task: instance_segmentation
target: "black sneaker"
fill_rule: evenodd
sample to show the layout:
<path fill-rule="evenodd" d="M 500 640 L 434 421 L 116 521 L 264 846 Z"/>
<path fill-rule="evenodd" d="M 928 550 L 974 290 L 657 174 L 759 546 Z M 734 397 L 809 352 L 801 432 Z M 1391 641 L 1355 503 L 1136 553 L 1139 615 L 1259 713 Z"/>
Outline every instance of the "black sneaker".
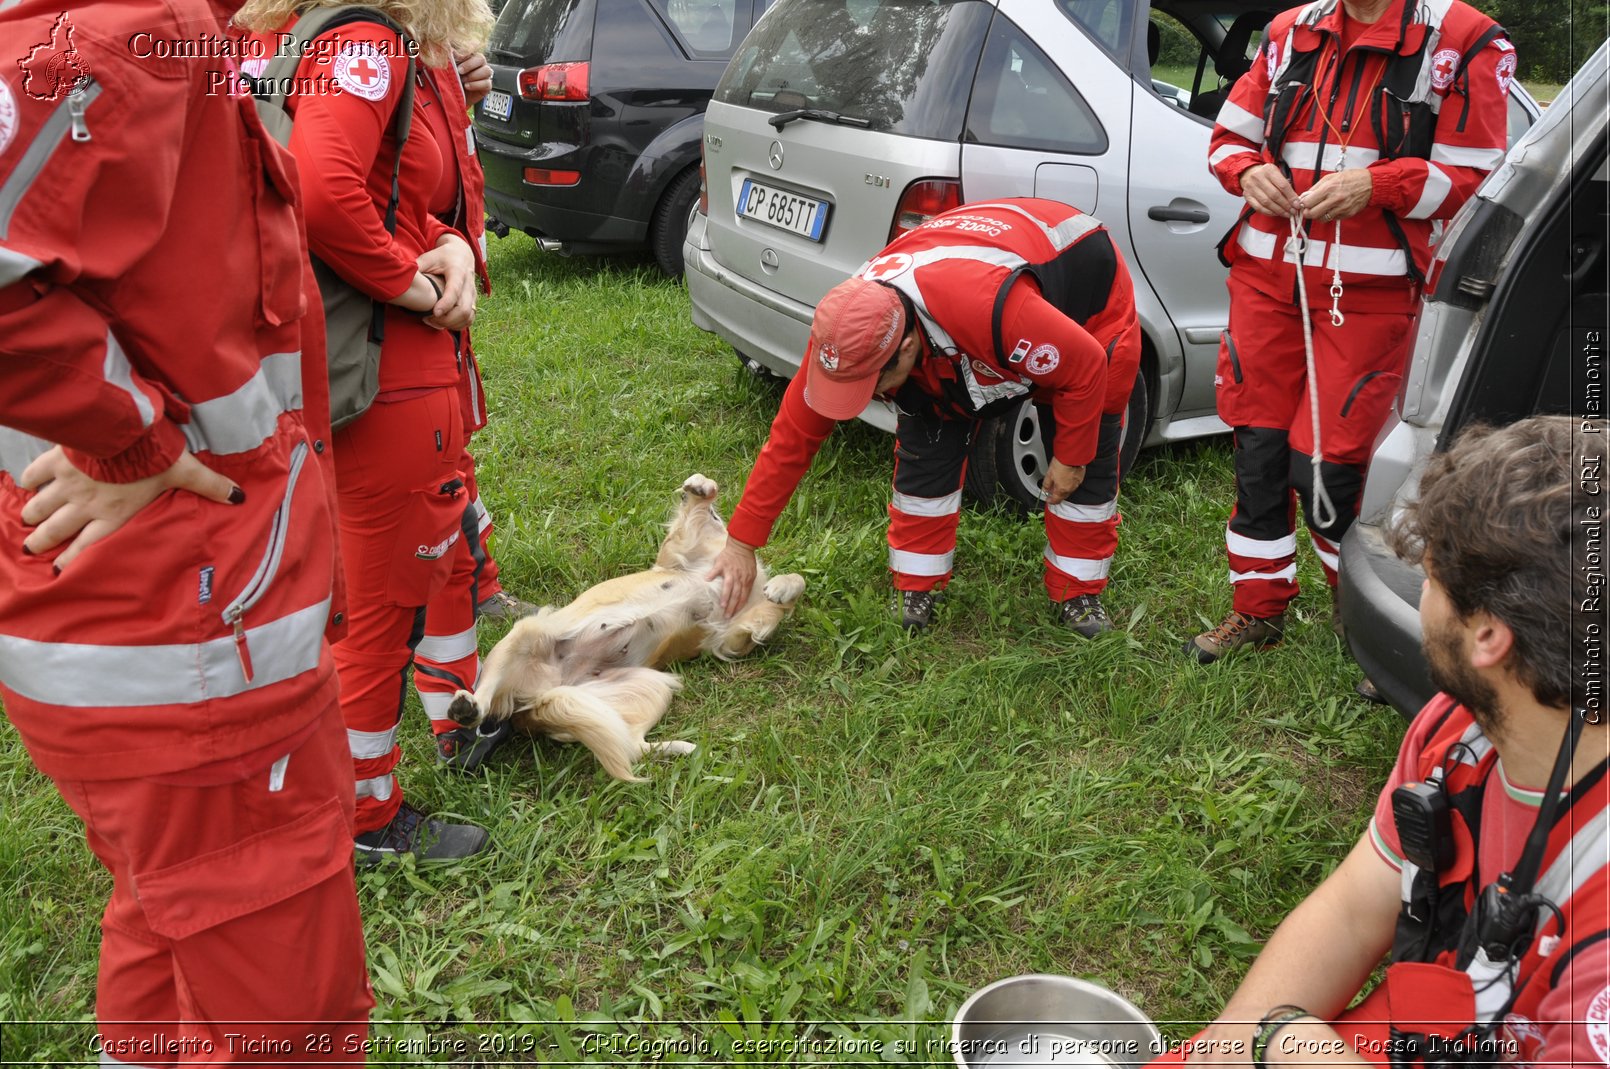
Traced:
<path fill-rule="evenodd" d="M 895 610 L 902 626 L 908 630 L 920 630 L 925 628 L 931 623 L 934 609 L 940 595 L 938 591 L 897 591 L 898 601 Z"/>
<path fill-rule="evenodd" d="M 534 614 L 538 611 L 538 607 L 530 603 L 516 598 L 504 591 L 500 590 L 477 603 L 476 608 L 477 617 L 493 620 L 511 620 Z"/>
<path fill-rule="evenodd" d="M 477 727 L 461 727 L 435 736 L 438 765 L 466 774 L 476 772 L 489 756 L 510 737 L 513 731 L 513 723 L 509 718 L 495 721 L 483 720 Z"/>
<path fill-rule="evenodd" d="M 1070 598 L 1059 605 L 1059 623 L 1086 638 L 1090 638 L 1113 629 L 1112 623 L 1097 594 L 1083 594 Z"/>
<path fill-rule="evenodd" d="M 445 823 L 431 818 L 405 801 L 390 822 L 382 828 L 357 835 L 354 840 L 357 864 L 368 868 L 410 853 L 420 862 L 444 862 L 464 859 L 484 850 L 489 844 L 488 832 L 477 825 Z"/>

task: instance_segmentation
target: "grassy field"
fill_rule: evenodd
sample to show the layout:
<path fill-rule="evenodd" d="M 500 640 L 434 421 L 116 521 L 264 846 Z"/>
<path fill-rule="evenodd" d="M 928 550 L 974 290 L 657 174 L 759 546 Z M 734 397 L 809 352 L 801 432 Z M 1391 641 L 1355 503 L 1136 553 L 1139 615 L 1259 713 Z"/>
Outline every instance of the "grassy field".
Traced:
<path fill-rule="evenodd" d="M 1317 563 L 1303 551 L 1303 596 L 1283 648 L 1207 669 L 1185 663 L 1177 646 L 1228 606 L 1221 533 L 1232 486 L 1225 440 L 1147 451 L 1124 489 L 1122 539 L 1107 603 L 1121 630 L 1090 643 L 1055 628 L 1039 582 L 1040 525 L 977 509 L 963 514 L 956 579 L 935 628 L 910 637 L 891 622 L 883 540 L 892 440 L 858 423 L 831 438 L 780 525 L 767 560 L 808 579 L 803 607 L 769 647 L 745 662 L 683 666 L 684 689 L 656 735 L 698 743 L 696 755 L 645 765 L 646 785 L 614 783 L 582 748 L 519 738 L 471 780 L 434 770 L 424 715 L 410 707 L 401 775 L 413 800 L 490 826 L 496 849 L 458 867 L 361 874 L 379 1038 L 425 1054 L 377 1053 L 374 1062 L 639 1064 L 658 1051 L 665 1061 L 948 1064 L 945 1022 L 970 991 L 1005 975 L 1039 970 L 1090 977 L 1123 992 L 1180 1039 L 1216 1011 L 1269 931 L 1359 835 L 1403 728 L 1397 715 L 1351 696 L 1355 674 L 1332 632 Z M 729 511 L 778 403 L 775 387 L 745 374 L 724 344 L 690 326 L 684 287 L 635 262 L 558 259 L 519 236 L 493 244 L 497 287 L 477 325 L 493 419 L 477 450 L 507 587 L 534 601 L 565 601 L 594 581 L 648 565 L 682 479 L 696 469 L 718 479 Z M 110 888 L 69 813 L 8 731 L 0 742 L 0 855 L 8 901 L 0 947 L 0 1021 L 0 1058 L 64 1064 L 87 1058 L 100 908 Z"/>

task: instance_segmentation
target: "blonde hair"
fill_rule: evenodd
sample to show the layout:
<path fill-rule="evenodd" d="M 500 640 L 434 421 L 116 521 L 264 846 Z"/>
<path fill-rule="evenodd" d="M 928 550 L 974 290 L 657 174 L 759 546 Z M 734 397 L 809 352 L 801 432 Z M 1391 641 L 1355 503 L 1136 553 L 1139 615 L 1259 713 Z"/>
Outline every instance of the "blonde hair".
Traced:
<path fill-rule="evenodd" d="M 487 0 L 373 0 L 362 5 L 375 8 L 398 22 L 419 45 L 421 58 L 429 66 L 448 66 L 452 61 L 452 54 L 466 55 L 484 50 L 494 19 Z M 348 0 L 247 0 L 232 21 L 243 29 L 256 32 L 273 32 L 284 26 L 296 15 L 311 8 L 345 6 Z"/>

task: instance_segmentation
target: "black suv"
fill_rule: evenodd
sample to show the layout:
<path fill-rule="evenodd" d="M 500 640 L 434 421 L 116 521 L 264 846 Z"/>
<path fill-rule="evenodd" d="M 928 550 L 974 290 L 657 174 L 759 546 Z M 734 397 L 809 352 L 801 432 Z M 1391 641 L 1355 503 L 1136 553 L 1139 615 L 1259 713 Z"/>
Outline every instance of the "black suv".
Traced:
<path fill-rule="evenodd" d="M 768 0 L 509 0 L 498 19 L 486 53 L 493 69 L 493 91 L 474 109 L 473 122 L 486 179 L 487 211 L 495 223 L 531 234 L 543 247 L 567 253 L 606 252 L 648 247 L 666 272 L 680 275 L 687 217 L 699 193 L 699 150 L 704 110 L 730 56 Z"/>

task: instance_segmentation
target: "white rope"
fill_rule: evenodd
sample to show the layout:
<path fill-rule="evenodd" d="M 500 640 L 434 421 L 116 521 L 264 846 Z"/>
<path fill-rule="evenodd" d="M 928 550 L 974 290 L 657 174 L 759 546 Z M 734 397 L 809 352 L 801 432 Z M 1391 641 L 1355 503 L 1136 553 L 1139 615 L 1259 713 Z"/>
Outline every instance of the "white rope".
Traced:
<path fill-rule="evenodd" d="M 1337 520 L 1336 509 L 1325 487 L 1321 473 L 1322 455 L 1319 398 L 1311 317 L 1309 308 L 1305 275 L 1307 239 L 1302 223 L 1301 209 L 1296 209 L 1290 216 L 1291 240 L 1295 254 L 1299 301 L 1305 348 L 1307 386 L 1312 424 L 1312 488 L 1311 509 L 1315 527 L 1328 530 Z M 1338 326 L 1343 322 L 1339 306 L 1341 287 L 1338 261 L 1331 293 L 1333 299 L 1332 324 Z M 1339 223 L 1335 239 L 1339 242 Z"/>

